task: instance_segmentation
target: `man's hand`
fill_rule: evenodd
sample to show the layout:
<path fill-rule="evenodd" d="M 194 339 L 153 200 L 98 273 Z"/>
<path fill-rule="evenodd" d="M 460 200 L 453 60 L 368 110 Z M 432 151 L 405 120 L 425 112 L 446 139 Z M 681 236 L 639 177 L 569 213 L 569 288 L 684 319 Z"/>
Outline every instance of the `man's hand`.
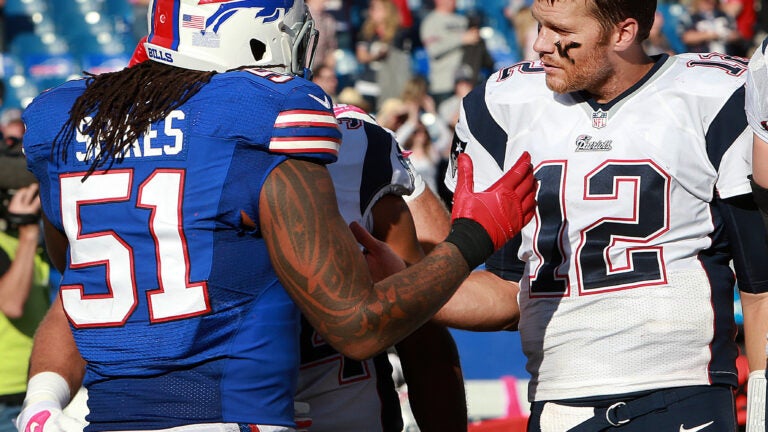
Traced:
<path fill-rule="evenodd" d="M 458 156 L 458 176 L 452 213 L 452 221 L 463 218 L 472 220 L 480 224 L 489 235 L 493 243 L 494 249 L 498 249 L 519 233 L 522 228 L 530 221 L 533 216 L 535 207 L 535 179 L 532 173 L 532 167 L 529 154 L 525 152 L 510 170 L 503 175 L 500 179 L 485 191 L 481 192 L 474 192 L 473 165 L 469 156 L 463 153 Z"/>
<path fill-rule="evenodd" d="M 11 199 L 8 205 L 6 218 L 9 224 L 18 228 L 19 238 L 21 240 L 37 243 L 39 235 L 40 229 L 39 225 L 41 205 L 38 193 L 40 187 L 36 182 L 31 185 L 18 189 Z"/>
<path fill-rule="evenodd" d="M 19 215 L 38 215 L 41 207 L 38 194 L 39 186 L 36 182 L 30 185 L 19 189 L 17 191 L 11 199 L 8 206 L 8 212 Z"/>
<path fill-rule="evenodd" d="M 363 227 L 357 222 L 350 223 L 350 229 L 357 240 L 364 248 L 364 253 L 373 281 L 377 282 L 406 268 L 405 262 L 385 243 L 375 238 Z"/>
<path fill-rule="evenodd" d="M 55 426 L 56 419 L 63 414 L 59 405 L 53 401 L 43 400 L 25 407 L 24 409 L 15 420 L 16 427 L 19 432 L 57 432 L 61 430 Z"/>
<path fill-rule="evenodd" d="M 69 386 L 62 376 L 53 372 L 46 371 L 36 374 L 29 379 L 22 411 L 14 421 L 16 427 L 19 432 L 53 432 L 72 431 L 72 428 L 59 423 L 59 418 L 63 416 L 62 407 L 70 401 L 70 393 Z"/>

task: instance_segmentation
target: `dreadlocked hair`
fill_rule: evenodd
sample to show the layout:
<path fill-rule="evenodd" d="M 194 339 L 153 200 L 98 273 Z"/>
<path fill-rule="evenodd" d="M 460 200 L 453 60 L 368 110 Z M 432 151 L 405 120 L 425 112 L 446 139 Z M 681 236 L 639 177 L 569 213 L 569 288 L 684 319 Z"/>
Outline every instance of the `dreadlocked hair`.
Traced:
<path fill-rule="evenodd" d="M 86 154 L 93 158 L 85 178 L 108 163 L 108 170 L 116 160 L 121 160 L 127 151 L 138 138 L 154 122 L 164 118 L 172 111 L 182 105 L 207 84 L 216 72 L 190 70 L 166 65 L 152 61 L 146 61 L 135 66 L 115 72 L 96 75 L 86 72 L 86 88 L 73 105 L 69 113 L 69 118 L 54 139 L 53 152 L 60 146 L 62 161 L 67 161 L 67 148 L 77 132 L 89 138 Z M 85 122 L 86 117 L 92 117 L 91 121 Z"/>

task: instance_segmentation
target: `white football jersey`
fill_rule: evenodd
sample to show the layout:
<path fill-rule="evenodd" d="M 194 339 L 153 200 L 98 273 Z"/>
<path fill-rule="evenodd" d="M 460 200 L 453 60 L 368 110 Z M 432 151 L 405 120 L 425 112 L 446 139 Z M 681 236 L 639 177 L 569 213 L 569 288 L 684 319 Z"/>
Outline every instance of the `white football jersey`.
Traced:
<path fill-rule="evenodd" d="M 749 68 L 747 73 L 746 96 L 746 111 L 749 124 L 755 134 L 759 136 L 762 140 L 768 142 L 768 94 L 765 93 L 768 91 L 768 63 L 766 63 L 766 49 L 768 49 L 768 38 L 766 38 L 760 46 L 756 48 L 749 62 Z"/>
<path fill-rule="evenodd" d="M 377 432 L 400 431 L 402 426 L 399 398 L 395 389 L 390 365 L 386 353 L 361 362 L 344 357 L 324 341 L 306 321 L 302 319 L 301 362 L 296 400 L 309 403 L 313 432 L 353 432 L 366 431 Z M 414 174 L 391 133 L 376 124 L 370 116 L 352 106 L 338 105 L 334 110 L 342 132 L 342 142 L 336 162 L 328 166 L 334 185 L 341 213 L 347 223 L 357 221 L 370 231 L 373 227 L 371 211 L 375 203 L 385 194 L 408 195 L 414 190 Z"/>
<path fill-rule="evenodd" d="M 716 194 L 724 198 L 750 193 L 751 140 L 743 110 L 746 60 L 717 54 L 660 56 L 654 68 L 639 82 L 609 104 L 599 104 L 578 93 L 556 94 L 547 88 L 540 62 L 524 62 L 499 71 L 464 99 L 454 145 L 454 158 L 461 150 L 472 156 L 476 191 L 491 186 L 526 151 L 530 153 L 538 183 L 536 216 L 524 229 L 518 257 L 526 263 L 519 298 L 521 314 L 519 329 L 530 375 L 529 400 L 538 401 L 620 394 L 666 387 L 736 382 L 733 305 L 733 274 L 723 242 L 723 230 L 717 210 L 711 204 Z M 446 174 L 446 185 L 453 191 L 456 183 L 455 159 Z"/>

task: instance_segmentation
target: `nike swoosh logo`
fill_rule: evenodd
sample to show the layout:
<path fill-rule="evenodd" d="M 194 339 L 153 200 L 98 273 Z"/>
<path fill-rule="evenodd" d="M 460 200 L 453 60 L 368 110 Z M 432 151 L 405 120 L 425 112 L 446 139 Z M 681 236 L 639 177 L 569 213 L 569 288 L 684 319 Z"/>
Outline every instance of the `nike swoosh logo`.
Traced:
<path fill-rule="evenodd" d="M 32 422 L 29 427 L 30 432 L 37 432 L 40 427 L 40 424 L 36 422 Z"/>
<path fill-rule="evenodd" d="M 331 109 L 331 103 L 325 95 L 322 100 L 316 96 L 312 94 L 308 94 L 308 96 L 315 100 L 327 109 Z"/>
<path fill-rule="evenodd" d="M 681 423 L 679 430 L 679 432 L 694 432 L 699 431 L 705 428 L 706 428 L 714 423 L 714 421 L 710 421 L 710 422 L 694 427 L 690 428 L 686 428 Z"/>

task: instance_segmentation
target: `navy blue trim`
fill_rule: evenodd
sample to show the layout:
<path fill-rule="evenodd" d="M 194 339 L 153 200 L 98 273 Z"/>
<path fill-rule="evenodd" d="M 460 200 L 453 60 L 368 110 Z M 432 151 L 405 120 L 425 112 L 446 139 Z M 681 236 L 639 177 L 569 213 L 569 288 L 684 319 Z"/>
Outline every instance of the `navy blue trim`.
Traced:
<path fill-rule="evenodd" d="M 393 140 L 391 135 L 384 129 L 377 125 L 366 122 L 362 122 L 364 126 L 365 132 L 367 139 L 367 149 L 364 157 L 361 184 L 359 193 L 361 215 L 365 211 L 378 191 L 391 184 L 393 170 L 390 161 L 390 155 L 392 150 Z"/>
<path fill-rule="evenodd" d="M 463 100 L 463 105 L 466 116 L 468 129 L 476 139 L 494 159 L 500 168 L 504 169 L 504 161 L 506 152 L 508 136 L 506 132 L 492 117 L 485 100 L 486 86 L 485 81 L 470 92 Z"/>
<path fill-rule="evenodd" d="M 735 91 L 710 124 L 706 134 L 706 148 L 709 159 L 713 166 L 718 170 L 723 156 L 733 143 L 744 131 L 748 126 L 746 115 L 744 108 L 745 104 L 745 87 L 742 86 Z"/>
<path fill-rule="evenodd" d="M 376 372 L 376 382 L 377 388 L 381 402 L 381 423 L 383 432 L 400 432 L 404 427 L 399 399 L 392 376 L 393 369 L 385 352 L 374 357 L 373 361 Z"/>
<path fill-rule="evenodd" d="M 522 242 L 521 235 L 517 235 L 505 244 L 504 246 L 489 257 L 486 262 L 486 270 L 496 275 L 505 280 L 519 282 L 522 278 L 524 271 L 525 263 L 518 258 L 518 252 Z"/>
<path fill-rule="evenodd" d="M 735 340 L 737 329 L 734 316 L 733 305 L 735 278 L 733 272 L 728 265 L 733 255 L 731 249 L 733 244 L 730 240 L 727 219 L 723 217 L 723 207 L 720 202 L 715 202 L 710 207 L 715 228 L 711 235 L 712 245 L 707 249 L 700 252 L 698 258 L 705 270 L 709 283 L 712 298 L 711 302 L 714 314 L 714 335 L 710 345 L 711 353 L 711 361 L 708 368 L 710 379 L 713 384 L 722 384 L 737 387 L 737 372 L 735 366 L 735 360 L 738 354 L 738 350 Z"/>
<path fill-rule="evenodd" d="M 768 292 L 768 243 L 766 243 L 766 229 L 763 223 L 761 214 L 750 193 L 723 200 L 716 197 L 715 202 L 728 236 L 730 249 L 732 256 L 740 291 L 756 293 Z"/>
<path fill-rule="evenodd" d="M 762 53 L 765 53 L 766 49 L 768 46 L 768 37 L 767 37 L 763 40 L 761 50 L 762 48 Z"/>
<path fill-rule="evenodd" d="M 665 63 L 670 56 L 666 54 L 662 54 L 651 57 L 655 62 L 651 69 L 637 82 L 612 100 L 606 103 L 597 103 L 587 92 L 583 91 L 578 92 L 580 97 L 588 103 L 595 111 L 599 109 L 603 111 L 607 111 L 619 102 L 630 95 L 646 83 Z"/>

